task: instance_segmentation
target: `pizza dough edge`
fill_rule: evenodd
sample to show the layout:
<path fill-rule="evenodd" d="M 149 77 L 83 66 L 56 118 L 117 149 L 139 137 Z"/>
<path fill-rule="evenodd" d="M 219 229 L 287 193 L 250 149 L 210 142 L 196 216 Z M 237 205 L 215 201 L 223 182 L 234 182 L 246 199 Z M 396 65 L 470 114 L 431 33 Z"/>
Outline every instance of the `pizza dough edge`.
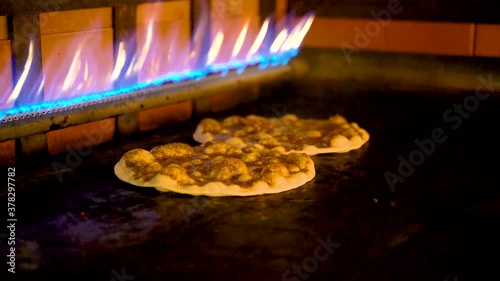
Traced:
<path fill-rule="evenodd" d="M 318 154 L 339 153 L 346 153 L 355 150 L 359 149 L 363 146 L 369 141 L 370 137 L 369 133 L 363 129 L 359 129 L 360 135 L 362 142 L 358 144 L 353 144 L 350 140 L 351 146 L 337 147 L 333 147 L 319 148 L 315 146 L 310 145 L 306 145 L 303 150 L 296 150 L 284 151 L 284 148 L 280 150 L 278 149 L 282 154 L 299 153 L 305 153 L 309 156 L 314 156 Z"/>
<path fill-rule="evenodd" d="M 135 179 L 133 170 L 127 167 L 126 166 L 125 162 L 122 157 L 119 162 L 114 166 L 114 172 L 117 177 L 124 182 L 140 187 L 153 187 L 153 186 L 149 184 L 149 185 L 144 181 Z"/>

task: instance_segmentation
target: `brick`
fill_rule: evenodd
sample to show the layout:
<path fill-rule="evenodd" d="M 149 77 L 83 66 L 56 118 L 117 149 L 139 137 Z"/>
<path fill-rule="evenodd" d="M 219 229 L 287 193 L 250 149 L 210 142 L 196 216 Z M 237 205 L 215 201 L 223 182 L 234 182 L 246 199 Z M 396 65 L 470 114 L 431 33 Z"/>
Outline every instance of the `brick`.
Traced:
<path fill-rule="evenodd" d="M 378 31 L 374 29 L 370 37 L 363 39 L 363 35 L 368 27 L 369 31 L 376 22 L 372 19 L 355 19 L 333 18 L 322 18 L 320 17 L 315 19 L 309 31 L 304 40 L 304 47 L 325 48 L 341 48 L 348 49 L 371 50 L 385 50 L 385 42 L 386 32 L 384 28 L 380 28 Z"/>
<path fill-rule="evenodd" d="M 49 154 L 53 155 L 67 152 L 72 150 L 78 150 L 86 147 L 95 146 L 109 141 L 113 139 L 115 131 L 115 117 L 88 123 L 48 132 L 47 133 L 47 145 Z M 86 149 L 81 151 L 87 151 Z"/>
<path fill-rule="evenodd" d="M 187 101 L 176 104 L 158 107 L 156 108 L 144 110 L 138 113 L 139 129 L 141 131 L 148 131 L 156 129 L 166 125 L 170 125 L 176 123 L 188 120 L 192 114 L 193 105 L 192 101 Z"/>
<path fill-rule="evenodd" d="M 130 135 L 138 131 L 139 127 L 138 113 L 134 112 L 135 113 L 131 113 L 119 116 L 117 118 L 118 131 L 120 135 L 127 136 L 125 135 Z"/>
<path fill-rule="evenodd" d="M 0 110 L 9 108 L 13 106 L 13 102 L 6 104 L 12 90 L 13 84 L 12 59 L 11 54 L 12 56 L 11 42 L 8 40 L 0 40 Z"/>
<path fill-rule="evenodd" d="M 13 81 L 19 81 L 21 77 L 25 77 L 22 87 L 16 98 L 16 104 L 21 105 L 26 105 L 43 102 L 43 95 L 36 94 L 40 91 L 42 71 L 40 36 L 40 29 L 39 14 L 34 13 L 19 13 L 12 16 L 13 37 L 14 69 L 14 77 Z M 24 72 L 26 65 L 30 65 L 28 75 Z M 31 45 L 34 47 L 30 50 Z"/>
<path fill-rule="evenodd" d="M 500 24 L 477 24 L 476 29 L 475 51 L 475 55 L 478 56 L 496 57 L 500 57 Z"/>
<path fill-rule="evenodd" d="M 152 17 L 154 17 L 154 22 L 171 21 L 190 21 L 190 1 L 169 1 L 167 2 L 145 3 L 137 6 L 137 24 L 147 24 Z"/>
<path fill-rule="evenodd" d="M 257 86 L 252 87 L 236 91 L 227 92 L 218 94 L 212 96 L 200 98 L 195 101 L 195 108 L 196 114 L 201 115 L 208 114 L 214 112 L 218 112 L 230 109 L 235 107 L 240 104 L 249 102 L 257 100 L 259 96 L 259 87 Z"/>
<path fill-rule="evenodd" d="M 41 47 L 42 67 L 45 80 L 44 87 L 44 101 L 53 100 L 81 95 L 85 93 L 102 91 L 112 89 L 112 84 L 110 78 L 114 61 L 113 47 L 112 8 L 98 8 L 96 9 L 88 9 L 61 11 L 40 14 L 39 19 L 41 39 Z M 73 61 L 79 56 L 79 60 Z"/>
<path fill-rule="evenodd" d="M 145 59 L 143 67 L 140 68 L 138 75 L 138 80 L 142 82 L 164 76 L 170 72 L 180 72 L 188 67 L 186 58 L 189 56 L 189 51 L 190 30 L 188 21 L 180 22 L 161 22 L 154 25 L 153 40 L 149 49 L 151 54 Z M 146 40 L 147 27 L 144 25 L 137 25 L 137 32 L 138 43 L 137 48 L 139 54 L 144 46 L 142 45 Z"/>
<path fill-rule="evenodd" d="M 240 104 L 248 102 L 258 99 L 259 94 L 258 87 L 253 87 L 247 89 L 225 93 L 219 94 L 212 97 L 212 112 L 218 112 L 236 107 L 239 103 Z"/>
<path fill-rule="evenodd" d="M 375 19 L 359 19 L 325 18 L 319 18 L 315 19 L 304 41 L 304 46 L 308 47 L 325 48 L 339 48 L 365 50 L 430 54 L 449 55 L 461 55 L 468 56 L 472 55 L 473 45 L 473 24 L 462 23 L 429 22 L 407 21 L 401 21 L 393 20 L 386 26 L 381 26 Z"/>
<path fill-rule="evenodd" d="M 205 97 L 201 97 L 195 100 L 194 101 L 194 108 L 195 114 L 200 115 L 204 115 L 212 112 L 212 98 L 211 96 L 207 96 Z"/>
<path fill-rule="evenodd" d="M 67 93 L 63 97 L 73 97 L 87 93 L 108 90 L 113 88 L 112 82 L 110 78 L 114 62 L 113 47 L 113 30 L 109 28 L 108 29 L 42 36 L 41 40 L 42 60 L 42 66 L 45 79 L 44 90 L 44 100 L 55 100 L 60 98 L 63 93 Z M 76 77 L 72 76 L 70 70 L 78 50 L 80 50 L 80 61 L 74 73 Z M 85 67 L 88 66 L 88 77 L 85 77 Z"/>
<path fill-rule="evenodd" d="M 137 51 L 139 55 L 142 51 L 147 38 L 149 22 L 151 22 L 152 30 L 152 38 L 151 45 L 148 50 L 152 55 L 147 56 L 143 66 L 139 69 L 138 80 L 141 82 L 160 77 L 165 75 L 170 72 L 178 72 L 185 69 L 187 65 L 186 59 L 189 54 L 191 28 L 190 19 L 190 1 L 168 1 L 170 2 L 152 3 L 141 4 L 137 6 L 136 28 L 137 36 Z"/>
<path fill-rule="evenodd" d="M 122 3 L 114 6 L 113 13 L 114 47 L 115 45 L 115 56 L 118 52 L 118 47 L 122 45 L 127 55 L 128 54 L 136 54 L 137 44 L 134 40 L 130 40 L 130 38 L 136 38 L 136 23 L 137 5 L 133 3 Z M 120 78 L 116 80 L 115 88 L 120 88 L 124 85 L 132 85 L 137 83 L 137 73 L 129 73 L 126 75 L 120 75 Z"/>
<path fill-rule="evenodd" d="M 212 38 L 215 38 L 216 34 L 220 32 L 224 35 L 222 46 L 215 58 L 209 58 L 209 62 L 224 63 L 237 58 L 244 58 L 258 33 L 260 25 L 260 15 L 259 10 L 260 4 L 258 0 L 245 1 L 241 0 L 211 0 L 210 3 L 211 30 Z M 245 37 L 246 39 L 240 50 L 234 49 L 238 46 L 236 43 L 245 25 L 249 25 Z"/>
<path fill-rule="evenodd" d="M 5 16 L 0 16 L 0 40 L 3 40 L 8 38 L 8 32 L 7 21 L 7 17 Z"/>
<path fill-rule="evenodd" d="M 259 16 L 259 12 L 260 6 L 259 0 L 210 0 L 210 6 L 212 22 L 217 21 L 222 21 L 226 19 L 234 18 L 247 17 Z"/>
<path fill-rule="evenodd" d="M 386 51 L 429 54 L 470 56 L 473 56 L 474 32 L 474 25 L 470 23 L 423 22 L 410 21 L 392 21 L 386 28 Z"/>
<path fill-rule="evenodd" d="M 277 21 L 279 21 L 283 19 L 286 15 L 288 12 L 288 1 L 286 0 L 275 0 L 275 17 Z"/>
<path fill-rule="evenodd" d="M 217 63 L 224 63 L 234 59 L 245 59 L 248 52 L 252 45 L 253 41 L 257 36 L 260 26 L 260 16 L 248 16 L 244 17 L 227 19 L 218 23 L 213 22 L 212 28 L 213 37 L 217 32 L 222 31 L 224 35 L 224 40 L 220 50 L 214 62 Z M 247 33 L 245 37 L 246 39 L 239 51 L 235 49 L 237 40 L 245 25 L 248 25 Z"/>
<path fill-rule="evenodd" d="M 112 8 L 108 7 L 104 8 L 86 9 L 77 10 L 59 11 L 46 13 L 42 13 L 39 15 L 40 23 L 40 31 L 42 36 L 47 35 L 76 32 L 105 29 L 108 28 L 112 28 Z"/>
<path fill-rule="evenodd" d="M 16 144 L 15 140 L 7 140 L 9 141 L 0 142 L 0 166 L 7 166 L 12 165 L 16 163 Z"/>
<path fill-rule="evenodd" d="M 31 157 L 40 155 L 44 155 L 48 152 L 47 147 L 47 135 L 45 134 L 36 134 L 38 135 L 34 135 L 26 137 L 21 138 L 21 149 L 23 156 Z"/>
<path fill-rule="evenodd" d="M 241 93 L 233 92 L 227 92 L 229 93 L 224 93 L 213 96 L 211 100 L 212 104 L 211 106 L 212 110 L 212 112 L 218 112 L 230 109 L 235 107 L 239 104 L 242 103 L 242 97 Z"/>

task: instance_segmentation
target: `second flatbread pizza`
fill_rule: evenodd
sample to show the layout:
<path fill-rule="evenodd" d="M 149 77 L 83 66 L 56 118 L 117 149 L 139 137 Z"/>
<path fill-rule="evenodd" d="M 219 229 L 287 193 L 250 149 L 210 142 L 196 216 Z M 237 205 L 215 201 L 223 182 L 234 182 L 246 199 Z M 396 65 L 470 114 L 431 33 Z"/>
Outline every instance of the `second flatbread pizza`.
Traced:
<path fill-rule="evenodd" d="M 204 143 L 210 141 L 220 141 L 230 143 L 239 147 L 250 145 L 256 145 L 275 150 L 285 154 L 298 152 L 313 155 L 327 153 L 341 153 L 360 148 L 369 140 L 370 136 L 367 131 L 354 122 L 349 123 L 345 118 L 337 114 L 327 119 L 302 119 L 290 113 L 279 118 L 269 118 L 256 115 L 243 116 L 231 116 L 226 118 L 221 122 L 211 118 L 204 118 L 197 127 L 193 137 L 197 142 Z"/>
<path fill-rule="evenodd" d="M 303 185 L 314 178 L 315 174 L 314 164 L 310 157 L 302 153 L 282 154 L 276 151 L 267 150 L 254 146 L 250 146 L 240 149 L 224 142 L 216 143 L 208 142 L 201 146 L 194 147 L 181 143 L 172 143 L 156 147 L 149 151 L 142 149 L 134 149 L 126 152 L 115 166 L 114 170 L 117 177 L 123 181 L 137 186 L 152 187 L 160 191 L 169 191 L 193 195 L 218 196 L 248 196 L 277 193 L 293 189 Z"/>

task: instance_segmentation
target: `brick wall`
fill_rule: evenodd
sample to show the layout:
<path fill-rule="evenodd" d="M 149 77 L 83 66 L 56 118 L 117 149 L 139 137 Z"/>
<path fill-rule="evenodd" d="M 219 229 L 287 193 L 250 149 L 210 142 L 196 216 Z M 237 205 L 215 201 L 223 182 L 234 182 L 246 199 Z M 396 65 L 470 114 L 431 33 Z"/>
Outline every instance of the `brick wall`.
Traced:
<path fill-rule="evenodd" d="M 64 97 L 73 97 L 93 92 L 93 89 L 110 90 L 113 86 L 110 78 L 114 62 L 113 53 L 113 41 L 112 8 L 97 8 L 90 9 L 62 11 L 39 14 L 40 24 L 42 67 L 44 79 L 44 100 L 48 101 L 60 99 L 60 94 L 64 93 Z M 80 62 L 80 67 L 73 69 L 78 69 L 75 79 L 67 81 L 67 74 L 71 72 L 75 56 L 78 52 L 83 59 Z M 88 77 L 80 78 L 84 72 L 88 72 Z M 76 83 L 70 81 L 80 81 Z"/>
<path fill-rule="evenodd" d="M 474 55 L 475 39 L 475 25 L 470 23 L 453 23 L 414 21 L 393 21 L 381 24 L 373 19 L 318 18 L 313 24 L 304 42 L 304 46 L 309 47 L 346 49 L 357 51 L 365 50 L 391 52 L 419 53 L 424 54 L 447 55 L 470 56 Z"/>
<path fill-rule="evenodd" d="M 7 102 L 12 89 L 12 64 L 11 57 L 12 55 L 11 42 L 8 38 L 7 17 L 3 16 L 0 16 L 0 109 L 4 109 L 10 106 Z"/>
<path fill-rule="evenodd" d="M 366 50 L 383 52 L 465 56 L 481 56 L 498 57 L 500 53 L 500 41 L 498 37 L 500 30 L 500 21 L 497 15 L 500 8 L 500 2 L 491 0 L 475 1 L 447 1 L 427 0 L 423 1 L 389 0 L 314 1 L 288 0 L 288 8 L 297 10 L 298 14 L 315 9 L 317 16 L 304 42 L 305 47 L 337 49 L 350 53 Z"/>
<path fill-rule="evenodd" d="M 475 30 L 474 45 L 475 55 L 477 56 L 496 57 L 500 57 L 500 24 L 475 24 Z"/>

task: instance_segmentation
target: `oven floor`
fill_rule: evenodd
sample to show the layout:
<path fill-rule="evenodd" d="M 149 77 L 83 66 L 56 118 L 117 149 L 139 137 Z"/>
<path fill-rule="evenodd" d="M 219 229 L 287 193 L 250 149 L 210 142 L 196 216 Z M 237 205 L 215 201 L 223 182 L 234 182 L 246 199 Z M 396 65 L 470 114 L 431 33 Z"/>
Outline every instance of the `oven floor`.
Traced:
<path fill-rule="evenodd" d="M 302 117 L 325 118 L 338 112 L 368 130 L 372 138 L 362 149 L 344 154 L 314 156 L 318 176 L 301 188 L 279 194 L 251 197 L 199 198 L 134 187 L 118 180 L 113 173 L 113 166 L 125 151 L 139 147 L 148 149 L 164 143 L 177 141 L 195 144 L 190 137 L 199 118 L 186 123 L 93 148 L 86 156 L 62 155 L 54 160 L 60 163 L 70 163 L 74 169 L 59 170 L 59 179 L 50 161 L 44 159 L 17 166 L 16 223 L 16 253 L 17 273 L 13 276 L 27 280 L 283 280 L 413 280 L 417 281 L 470 280 L 500 280 L 500 196 L 498 180 L 500 147 L 500 99 L 493 96 L 479 103 L 478 108 L 459 118 L 454 112 L 446 121 L 442 115 L 455 104 L 462 104 L 468 93 L 451 95 L 431 93 L 372 93 L 337 91 L 324 85 L 289 85 L 285 83 L 273 87 L 271 96 L 233 110 L 212 115 L 219 119 L 234 114 L 260 114 L 272 117 L 292 112 Z M 399 156 L 406 159 L 419 148 L 414 141 L 430 138 L 435 128 L 441 128 L 448 138 L 422 160 L 420 165 L 403 175 L 404 182 L 396 182 L 392 191 L 384 175 L 387 171 L 398 175 Z M 6 254 L 9 246 L 4 234 L 0 248 Z"/>

